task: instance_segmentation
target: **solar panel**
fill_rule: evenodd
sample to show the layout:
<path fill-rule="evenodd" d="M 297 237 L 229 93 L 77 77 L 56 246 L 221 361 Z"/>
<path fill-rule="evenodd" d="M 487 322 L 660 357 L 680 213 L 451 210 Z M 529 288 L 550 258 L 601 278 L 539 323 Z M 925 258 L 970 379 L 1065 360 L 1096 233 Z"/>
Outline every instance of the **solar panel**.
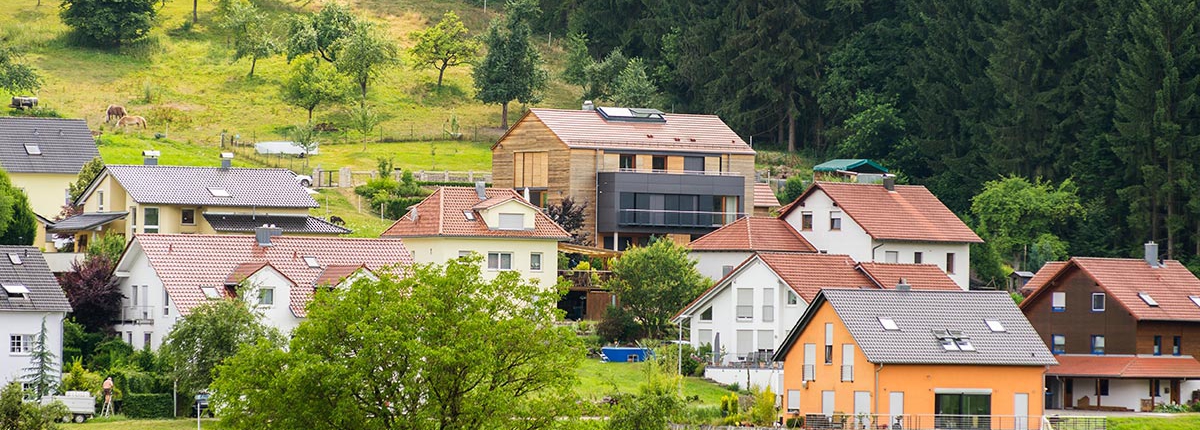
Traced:
<path fill-rule="evenodd" d="M 662 122 L 666 121 L 664 113 L 656 109 L 636 108 L 604 107 L 599 107 L 595 110 L 606 120 L 615 121 Z"/>

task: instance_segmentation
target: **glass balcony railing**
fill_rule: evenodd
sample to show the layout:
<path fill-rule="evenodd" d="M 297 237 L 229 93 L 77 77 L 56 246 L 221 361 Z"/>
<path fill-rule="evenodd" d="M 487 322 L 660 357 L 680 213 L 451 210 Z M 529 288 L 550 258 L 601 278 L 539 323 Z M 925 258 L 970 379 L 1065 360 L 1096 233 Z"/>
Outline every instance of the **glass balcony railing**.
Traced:
<path fill-rule="evenodd" d="M 622 226 L 680 227 L 718 227 L 733 222 L 747 214 L 742 212 L 702 211 L 680 210 L 638 209 L 618 209 L 618 224 Z"/>

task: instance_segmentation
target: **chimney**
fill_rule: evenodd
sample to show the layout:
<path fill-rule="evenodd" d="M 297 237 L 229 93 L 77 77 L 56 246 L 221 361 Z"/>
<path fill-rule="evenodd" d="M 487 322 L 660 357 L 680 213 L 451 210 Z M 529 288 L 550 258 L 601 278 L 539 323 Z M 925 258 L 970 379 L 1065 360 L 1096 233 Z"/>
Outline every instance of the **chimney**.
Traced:
<path fill-rule="evenodd" d="M 905 278 L 900 278 L 895 288 L 896 288 L 897 291 L 911 291 L 911 285 L 907 283 Z"/>
<path fill-rule="evenodd" d="M 475 188 L 477 195 L 480 200 L 487 200 L 486 193 L 486 187 L 485 182 L 481 181 L 475 181 Z"/>
<path fill-rule="evenodd" d="M 592 101 L 590 100 L 585 100 L 582 105 L 582 110 L 587 111 L 594 111 L 595 107 Z"/>
<path fill-rule="evenodd" d="M 887 191 L 891 192 L 895 191 L 895 177 L 890 175 L 884 177 L 882 182 L 884 187 Z"/>
<path fill-rule="evenodd" d="M 158 165 L 158 159 L 161 154 L 160 151 L 154 150 L 143 150 L 144 165 L 149 166 Z"/>
<path fill-rule="evenodd" d="M 220 154 L 221 164 L 221 169 L 228 169 L 231 167 L 232 159 L 234 158 L 234 154 L 231 152 L 223 152 Z"/>
<path fill-rule="evenodd" d="M 1157 268 L 1162 266 L 1158 259 L 1158 246 L 1156 242 L 1150 241 L 1144 244 L 1144 251 L 1145 249 L 1144 257 L 1145 261 L 1149 266 L 1153 268 Z"/>
<path fill-rule="evenodd" d="M 264 224 L 263 226 L 255 228 L 255 234 L 257 242 L 260 247 L 267 247 L 272 246 L 271 239 L 273 237 L 282 235 L 282 230 L 273 225 Z"/>

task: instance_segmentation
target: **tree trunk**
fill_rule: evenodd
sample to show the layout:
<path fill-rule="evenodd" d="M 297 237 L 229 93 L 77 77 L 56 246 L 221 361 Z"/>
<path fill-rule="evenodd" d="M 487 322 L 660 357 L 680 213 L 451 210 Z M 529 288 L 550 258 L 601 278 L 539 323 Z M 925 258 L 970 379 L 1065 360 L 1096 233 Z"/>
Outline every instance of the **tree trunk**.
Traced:
<path fill-rule="evenodd" d="M 257 56 L 252 56 L 252 65 L 248 75 L 248 77 L 252 77 L 254 75 L 255 67 L 256 69 Z"/>
<path fill-rule="evenodd" d="M 367 82 L 364 78 L 364 80 L 360 81 L 359 84 L 363 101 L 365 102 L 367 94 Z"/>
<path fill-rule="evenodd" d="M 439 74 L 436 87 L 440 90 L 442 86 L 444 72 L 447 67 L 448 66 L 442 66 L 439 70 Z"/>
<path fill-rule="evenodd" d="M 308 110 L 308 123 L 310 124 L 312 123 L 313 113 L 315 106 L 306 110 Z"/>
<path fill-rule="evenodd" d="M 508 126 L 507 120 L 508 112 L 508 102 L 504 102 L 502 105 L 502 128 L 506 130 L 507 130 Z"/>
<path fill-rule="evenodd" d="M 796 114 L 789 109 L 788 116 L 788 152 L 796 152 Z"/>
<path fill-rule="evenodd" d="M 197 14 L 198 6 L 198 0 L 193 0 L 193 24 L 198 23 L 198 12 Z"/>

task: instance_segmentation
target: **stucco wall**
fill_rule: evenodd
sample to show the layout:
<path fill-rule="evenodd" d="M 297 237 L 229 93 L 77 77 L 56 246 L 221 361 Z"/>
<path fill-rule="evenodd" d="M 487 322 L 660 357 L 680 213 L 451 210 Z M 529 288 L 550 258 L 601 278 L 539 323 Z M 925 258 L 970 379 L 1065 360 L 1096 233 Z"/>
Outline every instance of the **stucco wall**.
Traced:
<path fill-rule="evenodd" d="M 115 325 L 114 330 L 137 350 L 145 346 L 145 333 L 151 333 L 150 349 L 157 349 L 180 316 L 178 310 L 172 303 L 164 308 L 163 304 L 164 298 L 163 283 L 151 267 L 147 258 L 138 248 L 128 249 L 126 258 L 131 258 L 127 263 L 130 270 L 126 272 L 117 271 L 121 292 L 126 297 L 122 302 L 122 308 L 137 310 L 140 316 L 142 309 L 132 309 L 133 285 L 139 286 L 138 307 L 144 306 L 150 320 L 142 323 L 123 323 Z"/>
<path fill-rule="evenodd" d="M 61 210 L 67 200 L 67 192 L 70 186 L 76 179 L 76 175 L 42 173 L 10 173 L 8 173 L 14 186 L 24 189 L 29 199 L 30 205 L 34 212 L 47 218 L 54 218 Z"/>
<path fill-rule="evenodd" d="M 62 342 L 63 338 L 62 321 L 65 316 L 63 312 L 30 312 L 0 311 L 0 335 L 4 343 L 0 351 L 0 384 L 6 385 L 13 381 L 19 380 L 26 373 L 25 369 L 31 366 L 31 355 L 22 353 L 14 354 L 10 348 L 10 335 L 33 335 L 35 340 L 41 331 L 41 325 L 44 317 L 46 323 L 47 333 L 47 344 L 56 357 L 62 358 Z"/>
<path fill-rule="evenodd" d="M 745 251 L 728 252 L 730 251 L 692 251 L 690 254 L 691 258 L 697 261 L 696 267 L 700 274 L 709 278 L 714 282 L 722 279 L 724 275 L 723 271 L 724 267 L 735 268 L 743 262 L 754 253 Z"/>
<path fill-rule="evenodd" d="M 720 347 L 726 352 L 718 358 L 725 363 L 739 360 L 738 341 L 740 335 L 750 331 L 752 350 L 775 350 L 794 326 L 806 308 L 806 303 L 797 296 L 797 305 L 787 305 L 787 293 L 791 288 L 781 284 L 777 276 L 763 263 L 754 260 L 729 280 L 731 284 L 724 287 L 714 295 L 698 304 L 690 319 L 690 342 L 697 348 L 706 343 L 702 331 L 712 334 L 706 339 L 719 339 Z M 737 290 L 743 288 L 753 289 L 754 316 L 747 320 L 738 320 L 736 316 Z M 764 319 L 765 291 L 769 291 L 773 298 L 772 322 Z M 759 331 L 772 331 L 772 340 L 769 345 L 763 344 Z M 711 321 L 703 321 L 700 316 L 711 307 L 713 317 Z M 713 353 L 720 355 L 720 350 Z"/>
<path fill-rule="evenodd" d="M 460 251 L 472 251 L 482 255 L 483 275 L 485 279 L 493 279 L 501 272 L 487 269 L 487 252 L 512 252 L 512 269 L 520 272 L 523 278 L 537 279 L 541 287 L 553 288 L 557 281 L 557 241 L 550 239 L 475 238 L 437 237 L 414 237 L 403 239 L 406 247 L 411 253 L 416 263 L 434 263 L 443 264 L 450 259 L 458 258 Z M 530 271 L 530 260 L 533 253 L 542 253 L 542 271 Z"/>

